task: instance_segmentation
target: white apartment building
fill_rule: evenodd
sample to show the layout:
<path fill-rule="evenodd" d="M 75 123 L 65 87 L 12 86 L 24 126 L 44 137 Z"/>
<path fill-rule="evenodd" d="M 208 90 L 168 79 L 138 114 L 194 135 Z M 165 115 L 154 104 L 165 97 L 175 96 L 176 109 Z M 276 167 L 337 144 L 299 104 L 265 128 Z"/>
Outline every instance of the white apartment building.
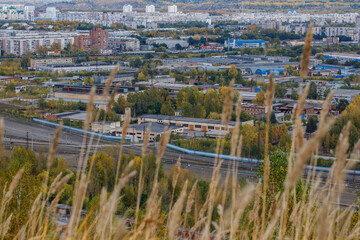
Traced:
<path fill-rule="evenodd" d="M 355 26 L 356 28 L 360 28 L 360 16 L 357 16 L 355 19 Z"/>
<path fill-rule="evenodd" d="M 114 52 L 131 51 L 139 51 L 140 49 L 140 42 L 137 38 L 125 37 L 113 37 L 109 36 L 109 40 L 108 45 L 109 49 L 113 50 Z"/>
<path fill-rule="evenodd" d="M 350 37 L 353 41 L 359 41 L 360 28 L 346 27 L 326 27 L 325 30 L 325 35 L 329 37 L 344 36 Z"/>
<path fill-rule="evenodd" d="M 123 6 L 123 12 L 126 13 L 132 12 L 132 5 L 128 4 L 127 4 Z"/>
<path fill-rule="evenodd" d="M 168 13 L 176 13 L 177 11 L 177 6 L 175 5 L 169 5 L 168 8 Z"/>
<path fill-rule="evenodd" d="M 25 6 L 22 4 L 11 4 L 13 5 L 7 4 L 0 4 L 0 20 L 25 20 L 34 21 L 35 10 L 35 6 Z"/>
<path fill-rule="evenodd" d="M 19 56 L 23 55 L 29 52 L 36 52 L 40 46 L 45 46 L 49 48 L 53 43 L 59 43 L 63 50 L 69 43 L 74 44 L 74 33 L 56 32 L 57 33 L 41 32 L 28 32 L 23 34 L 17 34 L 14 36 L 4 36 L 0 38 L 1 49 L 6 53 L 13 54 Z"/>
<path fill-rule="evenodd" d="M 55 7 L 47 7 L 46 10 L 46 18 L 55 21 L 57 20 L 57 11 Z"/>
<path fill-rule="evenodd" d="M 24 9 L 24 16 L 25 20 L 32 21 L 32 23 L 35 19 L 35 6 L 25 6 Z"/>
<path fill-rule="evenodd" d="M 145 12 L 148 13 L 154 13 L 155 11 L 155 6 L 153 5 L 146 5 Z"/>

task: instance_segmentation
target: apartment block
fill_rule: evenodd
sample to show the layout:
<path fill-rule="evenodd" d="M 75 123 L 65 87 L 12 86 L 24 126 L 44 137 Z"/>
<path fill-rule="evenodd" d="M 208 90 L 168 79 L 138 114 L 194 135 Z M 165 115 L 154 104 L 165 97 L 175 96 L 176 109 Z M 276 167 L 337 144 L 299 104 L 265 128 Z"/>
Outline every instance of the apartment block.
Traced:
<path fill-rule="evenodd" d="M 88 51 L 95 50 L 103 50 L 108 49 L 109 34 L 107 30 L 103 30 L 100 28 L 96 28 L 92 30 L 91 30 L 88 36 L 81 35 L 83 36 L 76 36 L 74 41 L 76 46 L 77 45 L 79 49 Z"/>

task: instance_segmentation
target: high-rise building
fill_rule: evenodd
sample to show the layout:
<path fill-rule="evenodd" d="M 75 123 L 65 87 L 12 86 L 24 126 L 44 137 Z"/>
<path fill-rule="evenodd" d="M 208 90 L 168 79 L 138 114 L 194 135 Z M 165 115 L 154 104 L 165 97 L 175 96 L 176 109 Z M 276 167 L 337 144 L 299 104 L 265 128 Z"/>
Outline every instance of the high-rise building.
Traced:
<path fill-rule="evenodd" d="M 145 8 L 146 12 L 147 13 L 154 13 L 155 11 L 155 6 L 153 5 L 146 5 L 146 10 Z"/>
<path fill-rule="evenodd" d="M 94 29 L 90 31 L 90 35 L 88 36 L 75 36 L 74 41 L 75 45 L 77 45 L 79 49 L 88 51 L 95 50 L 93 51 L 100 50 L 104 50 L 108 49 L 108 44 L 109 34 L 107 30 L 103 30 L 100 28 L 94 28 Z"/>
<path fill-rule="evenodd" d="M 35 6 L 25 6 L 24 9 L 24 16 L 25 20 L 30 21 L 34 21 L 35 15 Z"/>
<path fill-rule="evenodd" d="M 177 11 L 177 6 L 175 5 L 169 5 L 168 8 L 168 12 L 171 13 L 176 13 Z"/>
<path fill-rule="evenodd" d="M 46 18 L 50 19 L 54 21 L 56 21 L 56 15 L 57 11 L 55 7 L 47 7 L 46 10 Z"/>
<path fill-rule="evenodd" d="M 123 12 L 126 13 L 132 12 L 132 5 L 128 4 L 127 4 L 123 6 Z"/>
<path fill-rule="evenodd" d="M 355 20 L 355 26 L 356 28 L 360 28 L 360 16 L 357 16 Z"/>

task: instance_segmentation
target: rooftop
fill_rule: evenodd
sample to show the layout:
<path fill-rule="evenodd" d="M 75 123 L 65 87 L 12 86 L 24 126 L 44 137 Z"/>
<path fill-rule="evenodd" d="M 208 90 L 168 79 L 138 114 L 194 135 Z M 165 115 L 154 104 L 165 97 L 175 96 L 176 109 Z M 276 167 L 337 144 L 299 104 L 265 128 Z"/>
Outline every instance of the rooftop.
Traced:
<path fill-rule="evenodd" d="M 170 129 L 172 130 L 176 129 L 180 129 L 183 127 L 177 126 L 170 126 L 158 123 L 151 123 L 151 125 L 150 132 L 161 133 L 165 131 L 166 129 Z M 145 123 L 137 124 L 130 125 L 129 128 L 133 128 L 137 131 L 143 131 L 145 132 L 147 128 L 150 123 L 146 122 Z"/>
<path fill-rule="evenodd" d="M 187 122 L 202 123 L 213 124 L 217 124 L 221 125 L 223 121 L 219 120 L 209 119 L 197 118 L 183 117 L 171 116 L 161 115 L 147 114 L 143 114 L 145 115 L 140 115 L 139 118 L 150 118 L 160 120 L 180 121 Z M 236 121 L 230 121 L 229 124 L 231 126 L 235 126 Z"/>

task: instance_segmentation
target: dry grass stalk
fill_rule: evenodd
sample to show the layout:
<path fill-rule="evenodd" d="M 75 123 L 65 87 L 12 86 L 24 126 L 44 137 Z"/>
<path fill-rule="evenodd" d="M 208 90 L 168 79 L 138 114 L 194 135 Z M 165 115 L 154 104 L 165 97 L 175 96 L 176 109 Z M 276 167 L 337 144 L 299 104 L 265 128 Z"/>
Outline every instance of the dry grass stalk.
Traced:
<path fill-rule="evenodd" d="M 261 229 L 262 233 L 265 229 L 265 220 L 266 206 L 265 208 L 266 203 L 267 185 L 268 185 L 270 169 L 270 165 L 268 156 L 269 138 L 270 123 L 270 119 L 272 108 L 272 104 L 274 92 L 273 74 L 271 74 L 269 78 L 269 82 L 268 89 L 266 95 L 266 111 L 267 109 L 266 120 L 265 141 L 264 163 L 264 178 L 263 187 L 263 199 L 262 220 L 262 224 L 263 222 Z"/>
<path fill-rule="evenodd" d="M 309 63 L 311 55 L 312 42 L 313 34 L 312 30 L 313 26 L 313 25 L 312 21 L 309 26 L 306 38 L 302 56 L 301 58 L 300 67 L 301 67 L 300 71 L 300 75 L 303 79 L 307 77 L 309 67 Z"/>
<path fill-rule="evenodd" d="M 253 185 L 249 184 L 249 185 L 245 187 L 245 189 L 240 192 L 236 193 L 238 199 L 235 205 L 232 206 L 231 211 L 233 216 L 232 221 L 230 227 L 230 238 L 228 239 L 236 239 L 236 233 L 239 226 L 240 219 L 243 212 L 252 198 L 255 188 Z"/>
<path fill-rule="evenodd" d="M 9 203 L 13 196 L 13 193 L 19 182 L 24 172 L 24 170 L 22 167 L 13 178 L 8 188 L 5 187 L 3 190 L 4 192 L 2 200 L 1 198 L 0 217 L 0 223 L 4 223 L 4 220 L 7 208 Z M 0 236 L 5 234 L 2 232 L 6 229 L 0 228 Z"/>
<path fill-rule="evenodd" d="M 135 228 L 137 225 L 138 221 L 138 217 L 140 205 L 141 194 L 143 190 L 143 184 L 144 186 L 143 179 L 143 169 L 144 165 L 143 162 L 143 158 L 145 157 L 149 141 L 150 137 L 151 127 L 151 123 L 149 123 L 144 138 L 144 142 L 142 148 L 142 157 L 140 169 L 139 178 L 138 188 L 137 199 L 135 217 Z"/>
<path fill-rule="evenodd" d="M 110 96 L 110 100 L 109 98 L 106 108 L 106 115 L 112 108 L 112 106 L 115 100 L 116 95 L 118 94 L 118 90 L 120 86 L 119 82 L 115 87 Z"/>
<path fill-rule="evenodd" d="M 239 138 L 240 128 L 240 118 L 241 110 L 242 98 L 240 94 L 236 107 L 236 123 L 234 128 L 232 132 L 231 141 L 231 149 L 230 154 L 231 156 L 235 156 L 237 148 Z"/>
<path fill-rule="evenodd" d="M 147 128 L 146 131 L 144 138 L 144 140 L 142 148 L 142 156 L 143 158 L 146 154 L 146 153 L 148 146 L 150 138 L 151 127 L 151 123 L 149 123 Z"/>
<path fill-rule="evenodd" d="M 215 167 L 213 173 L 212 178 L 210 184 L 208 197 L 209 199 L 208 207 L 207 212 L 207 219 L 205 223 L 205 227 L 203 231 L 203 235 L 202 235 L 201 239 L 207 239 L 210 237 L 209 233 L 211 221 L 212 213 L 214 208 L 214 204 L 216 195 L 216 192 L 219 180 L 219 173 L 223 160 L 222 161 L 221 159 L 216 168 Z"/>
<path fill-rule="evenodd" d="M 232 80 L 229 85 L 227 89 L 226 95 L 224 100 L 222 116 L 222 121 L 226 127 L 228 124 L 230 120 L 233 107 L 233 90 L 234 80 Z"/>
<path fill-rule="evenodd" d="M 106 82 L 105 89 L 103 91 L 103 95 L 104 97 L 108 97 L 110 88 L 117 72 L 118 72 L 119 66 L 118 64 L 111 72 L 109 77 Z"/>
<path fill-rule="evenodd" d="M 190 213 L 195 200 L 195 196 L 197 184 L 197 180 L 196 180 L 192 187 L 192 188 L 188 196 L 187 202 L 186 204 L 186 208 L 185 212 L 188 213 Z"/>
<path fill-rule="evenodd" d="M 297 160 L 295 164 L 289 173 L 286 178 L 285 185 L 288 188 L 292 187 L 296 182 L 299 178 L 304 170 L 304 167 L 307 161 L 317 147 L 322 138 L 324 137 L 331 125 L 332 125 L 333 121 L 330 120 L 330 121 L 323 126 L 316 132 L 315 136 L 308 141 L 300 150 L 298 154 Z"/>
<path fill-rule="evenodd" d="M 0 122 L 0 158 L 4 157 L 5 155 L 5 150 L 3 141 L 4 133 L 4 121 L 1 117 Z"/>
<path fill-rule="evenodd" d="M 176 239 L 176 234 L 180 226 L 181 213 L 183 208 L 186 197 L 186 193 L 188 182 L 187 180 L 186 180 L 179 197 L 174 206 L 171 210 L 169 214 L 169 219 L 167 227 L 168 229 L 168 236 L 170 240 L 175 239 Z"/>
<path fill-rule="evenodd" d="M 58 142 L 59 142 L 62 129 L 63 125 L 61 122 L 58 128 L 57 128 L 51 144 L 51 146 L 49 150 L 49 153 L 47 161 L 47 169 L 49 170 L 51 166 L 52 165 L 55 158 L 55 154 L 57 150 Z"/>

